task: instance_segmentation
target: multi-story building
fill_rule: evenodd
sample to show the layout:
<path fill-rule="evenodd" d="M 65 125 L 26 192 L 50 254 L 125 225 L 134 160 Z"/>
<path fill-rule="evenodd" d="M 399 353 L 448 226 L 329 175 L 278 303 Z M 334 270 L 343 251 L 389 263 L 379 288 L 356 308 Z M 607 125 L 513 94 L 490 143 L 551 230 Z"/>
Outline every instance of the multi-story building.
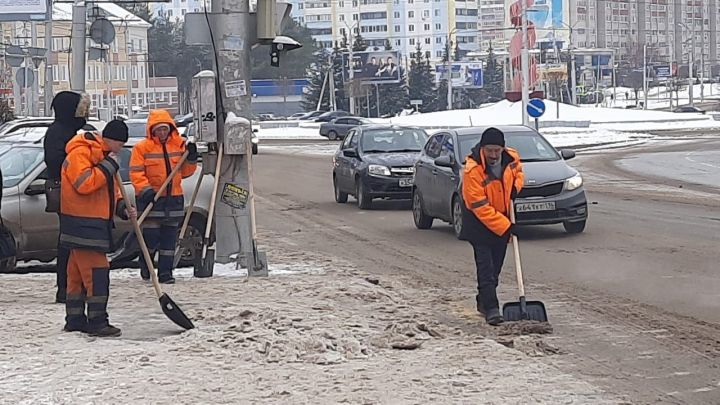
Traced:
<path fill-rule="evenodd" d="M 132 110 L 146 109 L 156 104 L 156 97 L 162 97 L 161 102 L 168 98 L 177 104 L 177 85 L 174 91 L 167 90 L 166 86 L 160 90 L 153 89 L 153 62 L 148 62 L 148 31 L 150 24 L 113 3 L 99 3 L 94 7 L 88 7 L 88 26 L 97 18 L 107 18 L 114 26 L 116 35 L 112 43 L 106 46 L 108 59 L 98 59 L 100 45 L 88 37 L 86 45 L 86 56 L 85 89 L 92 99 L 91 112 L 95 114 L 108 111 L 118 114 L 128 114 Z M 71 55 L 70 51 L 72 18 L 72 3 L 54 3 L 53 10 L 52 41 L 48 54 L 48 60 L 51 67 L 53 93 L 71 89 Z M 2 26 L 3 43 L 28 47 L 32 45 L 31 30 L 31 23 L 13 22 L 4 22 Z M 37 106 L 44 106 L 45 68 L 43 64 L 35 70 L 35 76 L 38 80 Z M 45 24 L 36 23 L 36 47 L 45 48 Z M 16 92 L 7 92 L 13 95 L 11 101 L 15 106 L 20 86 L 12 80 Z M 46 115 L 50 113 L 40 108 L 40 112 Z"/>
<path fill-rule="evenodd" d="M 401 53 L 404 59 L 416 52 L 417 47 L 436 61 L 442 59 L 449 39 L 460 55 L 478 49 L 478 0 L 292 0 L 293 7 L 292 16 L 301 24 L 306 26 L 321 46 L 327 48 L 332 47 L 346 38 L 349 44 L 359 32 L 370 49 L 383 49 L 387 46 Z"/>
<path fill-rule="evenodd" d="M 153 16 L 157 17 L 161 15 L 171 19 L 183 20 L 186 13 L 203 11 L 207 7 L 208 12 L 210 9 L 210 0 L 173 0 L 169 2 L 155 3 L 148 3 Z"/>

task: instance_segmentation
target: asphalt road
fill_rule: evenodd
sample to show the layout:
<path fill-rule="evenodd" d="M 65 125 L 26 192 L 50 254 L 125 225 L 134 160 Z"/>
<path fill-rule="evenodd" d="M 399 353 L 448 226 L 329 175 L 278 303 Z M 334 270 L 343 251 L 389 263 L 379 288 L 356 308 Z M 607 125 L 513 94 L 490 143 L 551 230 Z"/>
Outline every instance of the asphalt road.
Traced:
<path fill-rule="evenodd" d="M 623 169 L 653 176 L 663 177 L 688 183 L 692 183 L 714 187 L 720 187 L 720 140 L 704 145 L 711 148 L 710 150 L 688 150 L 672 152 L 662 152 L 633 155 L 619 161 L 618 166 Z"/>
<path fill-rule="evenodd" d="M 591 215 L 585 234 L 567 236 L 561 226 L 527 227 L 519 231 L 528 298 L 545 301 L 555 333 L 546 339 L 548 344 L 558 346 L 564 354 L 544 359 L 568 372 L 582 375 L 612 392 L 624 395 L 634 403 L 719 403 L 720 399 L 720 280 L 717 274 L 717 250 L 720 245 L 720 190 L 711 184 L 691 184 L 679 189 L 677 178 L 668 183 L 657 176 L 640 176 L 640 166 L 626 172 L 614 162 L 642 152 L 638 149 L 583 154 L 572 162 L 585 174 Z M 495 333 L 474 313 L 474 267 L 470 245 L 455 239 L 448 224 L 436 223 L 430 231 L 415 230 L 407 202 L 378 202 L 373 210 L 362 211 L 353 205 L 333 202 L 330 157 L 291 154 L 275 149 L 255 157 L 258 227 L 290 234 L 300 247 L 347 258 L 366 272 L 391 275 L 400 282 L 425 288 L 428 300 L 437 303 L 437 313 L 427 315 L 487 337 Z M 706 140 L 688 145 L 662 144 L 660 150 L 645 146 L 648 153 L 672 152 L 678 160 L 694 149 L 697 160 L 709 150 L 718 153 L 717 143 L 712 150 Z M 501 302 L 516 300 L 512 255 L 508 255 L 502 281 Z M 640 154 L 633 162 L 650 159 Z"/>

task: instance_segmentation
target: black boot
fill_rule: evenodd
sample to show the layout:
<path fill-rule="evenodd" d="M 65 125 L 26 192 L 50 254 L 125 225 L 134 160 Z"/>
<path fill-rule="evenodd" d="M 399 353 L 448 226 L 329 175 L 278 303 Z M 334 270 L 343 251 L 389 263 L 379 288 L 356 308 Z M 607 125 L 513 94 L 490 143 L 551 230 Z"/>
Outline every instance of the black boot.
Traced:
<path fill-rule="evenodd" d="M 500 313 L 498 308 L 493 308 L 488 310 L 487 310 L 485 315 L 486 319 L 486 322 L 490 325 L 495 326 L 499 325 L 505 321 Z"/>
<path fill-rule="evenodd" d="M 56 295 L 55 303 L 60 303 L 65 304 L 66 302 L 66 293 L 64 289 L 62 289 L 58 288 L 58 292 L 57 290 Z"/>
<path fill-rule="evenodd" d="M 481 297 L 478 293 L 476 296 L 476 308 L 479 313 L 483 316 L 485 315 L 485 312 Z"/>
<path fill-rule="evenodd" d="M 88 332 L 89 336 L 102 337 L 119 337 L 122 333 L 120 329 L 109 324 L 101 328 L 89 331 Z"/>

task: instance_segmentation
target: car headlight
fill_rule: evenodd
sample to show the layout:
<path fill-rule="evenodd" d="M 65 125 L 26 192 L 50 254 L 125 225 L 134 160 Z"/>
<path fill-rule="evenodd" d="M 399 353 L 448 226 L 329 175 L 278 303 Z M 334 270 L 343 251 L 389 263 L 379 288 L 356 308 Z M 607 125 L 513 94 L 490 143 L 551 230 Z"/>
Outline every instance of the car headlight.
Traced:
<path fill-rule="evenodd" d="M 388 167 L 380 165 L 369 165 L 368 168 L 368 172 L 370 175 L 385 176 L 389 176 L 392 174 L 391 173 Z"/>
<path fill-rule="evenodd" d="M 564 186 L 567 191 L 571 191 L 576 189 L 582 186 L 583 182 L 582 176 L 579 174 L 577 174 L 572 177 L 565 180 L 565 182 Z"/>
<path fill-rule="evenodd" d="M 252 143 L 257 144 L 258 142 L 258 138 L 256 137 L 252 137 L 251 140 Z"/>

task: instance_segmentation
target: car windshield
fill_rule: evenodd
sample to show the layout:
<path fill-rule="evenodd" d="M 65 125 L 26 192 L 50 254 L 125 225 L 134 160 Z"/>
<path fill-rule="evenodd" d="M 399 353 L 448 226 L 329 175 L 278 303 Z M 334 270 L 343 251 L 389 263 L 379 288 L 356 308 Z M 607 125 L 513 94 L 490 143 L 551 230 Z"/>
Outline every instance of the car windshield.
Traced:
<path fill-rule="evenodd" d="M 146 136 L 146 122 L 141 121 L 131 122 L 125 122 L 128 127 L 129 137 L 134 138 L 141 138 Z"/>
<path fill-rule="evenodd" d="M 522 162 L 555 161 L 560 159 L 560 157 L 555 149 L 539 134 L 532 132 L 511 132 L 505 134 L 506 145 L 518 151 Z M 473 134 L 471 135 L 463 135 L 459 137 L 461 157 L 463 158 L 470 154 L 471 150 L 480 140 L 481 134 Z"/>
<path fill-rule="evenodd" d="M 395 129 L 390 128 L 384 129 L 365 130 L 362 135 L 361 148 L 364 153 L 412 152 L 420 152 L 427 140 L 428 136 L 425 131 L 418 129 Z"/>
<path fill-rule="evenodd" d="M 4 143 L 0 145 L 0 170 L 2 171 L 3 183 L 4 188 L 17 186 L 25 177 L 43 161 L 44 156 L 42 148 L 31 147 L 14 146 L 10 144 Z"/>

